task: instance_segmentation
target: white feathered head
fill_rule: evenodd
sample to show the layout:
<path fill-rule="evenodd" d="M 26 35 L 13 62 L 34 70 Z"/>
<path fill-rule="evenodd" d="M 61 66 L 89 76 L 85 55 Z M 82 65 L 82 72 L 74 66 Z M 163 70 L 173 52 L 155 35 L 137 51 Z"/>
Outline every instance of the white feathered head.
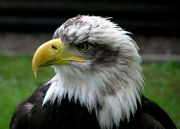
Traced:
<path fill-rule="evenodd" d="M 33 70 L 35 74 L 37 69 L 40 66 L 44 66 L 53 65 L 56 73 L 55 77 L 48 82 L 52 84 L 51 85 L 47 92 L 43 102 L 43 105 L 49 101 L 53 102 L 57 99 L 60 103 L 64 96 L 68 96 L 69 100 L 73 99 L 80 102 L 83 105 L 87 106 L 88 111 L 95 110 L 97 117 L 102 128 L 111 128 L 114 123 L 118 127 L 120 120 L 129 119 L 130 115 L 135 113 L 137 107 L 137 103 L 140 103 L 140 97 L 143 81 L 142 77 L 141 58 L 138 52 L 138 48 L 135 42 L 128 36 L 128 32 L 123 30 L 116 24 L 110 21 L 109 18 L 104 18 L 97 16 L 86 16 L 80 15 L 68 20 L 57 29 L 54 34 L 53 39 L 40 46 L 36 52 L 33 59 Z"/>

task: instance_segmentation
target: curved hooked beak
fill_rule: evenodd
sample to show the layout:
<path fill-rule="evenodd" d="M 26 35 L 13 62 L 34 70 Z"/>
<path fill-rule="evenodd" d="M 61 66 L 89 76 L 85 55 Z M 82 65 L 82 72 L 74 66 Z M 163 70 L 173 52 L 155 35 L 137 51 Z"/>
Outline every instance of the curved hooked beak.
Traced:
<path fill-rule="evenodd" d="M 45 66 L 55 65 L 68 64 L 68 61 L 85 62 L 86 60 L 86 59 L 79 57 L 76 56 L 71 53 L 68 53 L 66 50 L 66 45 L 64 44 L 62 44 L 62 42 L 60 38 L 56 38 L 58 39 L 53 39 L 41 45 L 36 51 L 33 57 L 32 64 L 32 69 L 35 76 L 36 78 L 37 74 L 37 71 L 38 67 Z"/>

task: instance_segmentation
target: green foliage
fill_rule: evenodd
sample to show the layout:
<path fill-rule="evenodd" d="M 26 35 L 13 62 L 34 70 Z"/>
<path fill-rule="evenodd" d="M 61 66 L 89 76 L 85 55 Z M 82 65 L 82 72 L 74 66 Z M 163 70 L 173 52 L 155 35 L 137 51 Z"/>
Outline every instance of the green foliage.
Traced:
<path fill-rule="evenodd" d="M 37 79 L 34 77 L 31 66 L 31 57 L 29 56 L 6 56 L 0 55 L 0 129 L 8 129 L 9 123 L 12 115 L 16 106 L 25 98 L 30 95 L 37 86 L 44 82 L 48 81 L 53 75 L 53 71 L 49 68 L 45 68 L 39 69 Z"/>
<path fill-rule="evenodd" d="M 146 96 L 155 102 L 167 112 L 175 123 L 178 129 L 179 128 L 180 128 L 180 86 L 180 63 L 166 62 L 168 63 L 160 64 L 154 64 L 144 65 L 144 71 L 143 71 L 145 78 L 145 83 L 144 92 L 145 96 Z"/>
<path fill-rule="evenodd" d="M 24 99 L 31 94 L 36 87 L 42 83 L 48 81 L 52 78 L 54 74 L 53 70 L 49 67 L 39 69 L 37 78 L 35 80 L 33 73 L 31 69 L 31 56 L 8 56 L 0 55 L 0 129 L 8 129 L 9 123 L 12 115 L 16 106 Z M 180 64 L 170 63 L 163 64 L 150 64 L 144 65 L 144 70 L 143 72 L 145 76 L 145 88 L 144 95 L 151 99 L 160 105 L 171 117 L 176 124 L 179 129 L 180 127 L 180 112 L 179 110 L 180 104 L 178 100 L 180 100 Z"/>

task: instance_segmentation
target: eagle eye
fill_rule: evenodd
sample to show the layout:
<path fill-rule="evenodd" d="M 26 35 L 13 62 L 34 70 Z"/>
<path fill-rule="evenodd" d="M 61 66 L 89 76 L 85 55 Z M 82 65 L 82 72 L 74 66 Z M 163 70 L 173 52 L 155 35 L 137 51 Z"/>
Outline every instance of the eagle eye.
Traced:
<path fill-rule="evenodd" d="M 86 51 L 90 50 L 91 46 L 88 42 L 85 42 L 75 45 L 78 50 L 78 51 L 83 52 L 88 52 Z"/>

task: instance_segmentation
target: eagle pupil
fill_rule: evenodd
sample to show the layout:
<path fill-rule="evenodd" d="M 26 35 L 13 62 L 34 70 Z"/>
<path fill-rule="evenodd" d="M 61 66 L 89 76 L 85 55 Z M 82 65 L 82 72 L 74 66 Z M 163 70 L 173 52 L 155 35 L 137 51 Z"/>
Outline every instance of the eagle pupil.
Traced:
<path fill-rule="evenodd" d="M 78 44 L 77 47 L 77 48 L 81 50 L 85 50 L 88 49 L 88 44 L 86 43 L 80 43 L 82 44 Z"/>

